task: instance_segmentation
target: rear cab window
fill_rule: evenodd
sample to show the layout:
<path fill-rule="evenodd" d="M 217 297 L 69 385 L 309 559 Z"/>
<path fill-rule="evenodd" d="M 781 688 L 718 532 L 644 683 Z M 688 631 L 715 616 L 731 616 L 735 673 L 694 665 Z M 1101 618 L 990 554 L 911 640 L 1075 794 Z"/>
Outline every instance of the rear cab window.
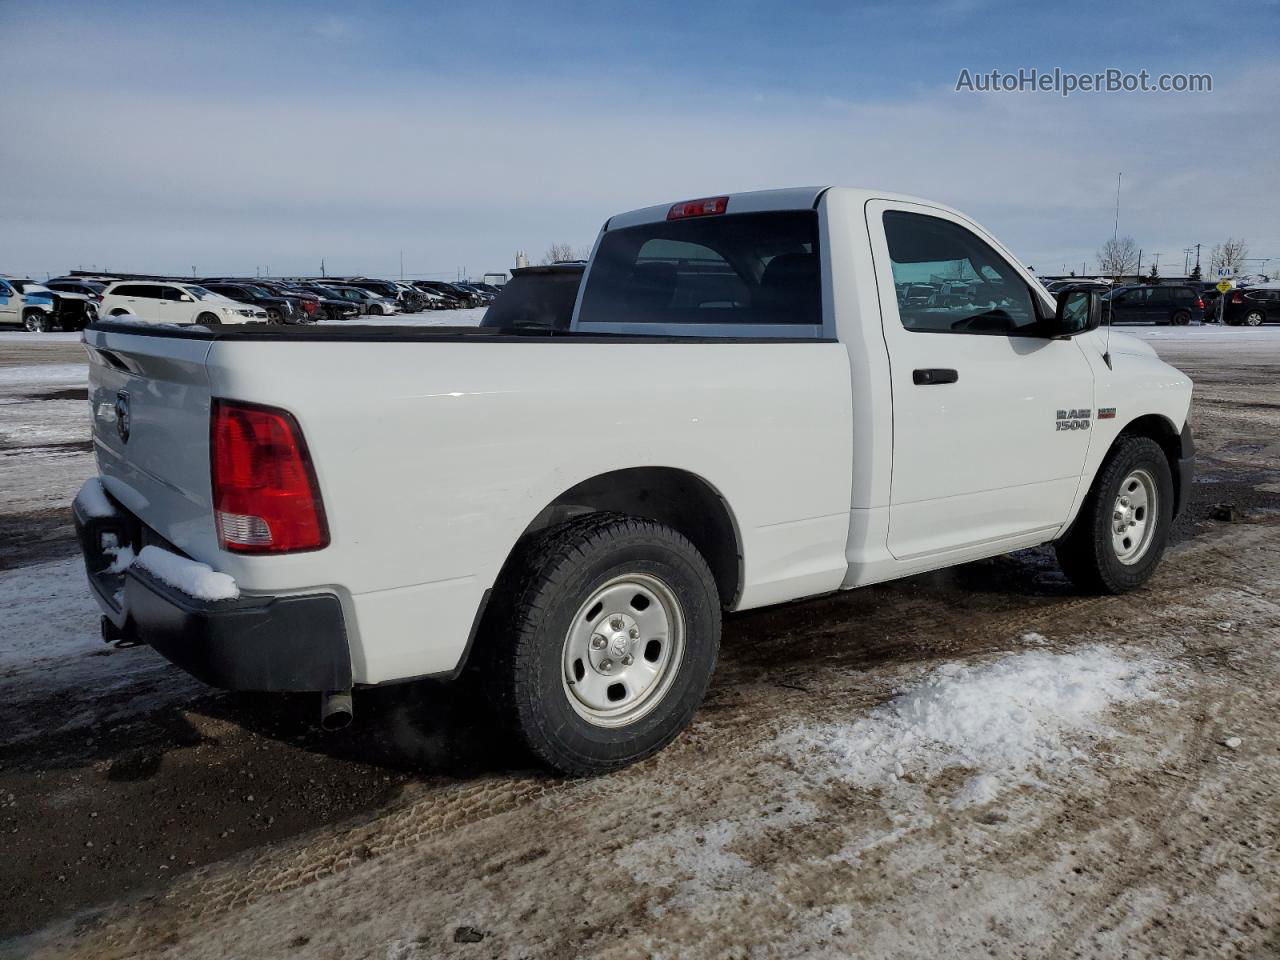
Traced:
<path fill-rule="evenodd" d="M 714 215 L 670 220 L 605 231 L 590 265 L 575 326 L 585 332 L 618 332 L 664 336 L 823 338 L 823 320 L 818 215 L 813 209 Z"/>

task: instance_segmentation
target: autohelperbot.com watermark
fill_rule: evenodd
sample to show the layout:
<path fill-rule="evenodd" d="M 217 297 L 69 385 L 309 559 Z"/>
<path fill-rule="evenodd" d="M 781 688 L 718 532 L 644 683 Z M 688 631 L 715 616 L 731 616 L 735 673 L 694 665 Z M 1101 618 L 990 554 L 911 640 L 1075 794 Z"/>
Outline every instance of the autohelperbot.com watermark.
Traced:
<path fill-rule="evenodd" d="M 1076 93 L 1119 93 L 1148 92 L 1207 93 L 1213 90 L 1213 76 L 1207 73 L 1153 73 L 1145 69 L 1134 72 L 1113 68 L 1091 73 L 1080 73 L 1055 69 L 1020 68 L 1015 71 L 972 71 L 963 67 L 956 82 L 955 92 L 1056 93 L 1066 98 Z"/>

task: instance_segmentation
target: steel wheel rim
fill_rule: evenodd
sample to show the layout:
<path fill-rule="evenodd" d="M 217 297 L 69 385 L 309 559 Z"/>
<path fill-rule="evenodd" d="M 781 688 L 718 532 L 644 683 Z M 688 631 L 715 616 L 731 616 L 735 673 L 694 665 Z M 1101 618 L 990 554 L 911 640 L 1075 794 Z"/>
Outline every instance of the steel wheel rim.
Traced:
<path fill-rule="evenodd" d="M 1246 318 L 1246 324 L 1255 326 L 1262 324 L 1262 313 L 1255 311 L 1248 314 Z"/>
<path fill-rule="evenodd" d="M 1114 502 L 1111 523 L 1111 537 L 1113 549 L 1119 561 L 1126 565 L 1132 565 L 1141 560 L 1148 550 L 1155 532 L 1158 513 L 1158 495 L 1155 480 L 1151 473 L 1143 468 L 1136 468 L 1128 474 L 1122 482 Z"/>
<path fill-rule="evenodd" d="M 570 706 L 583 720 L 600 727 L 618 727 L 631 724 L 648 714 L 665 698 L 678 674 L 685 647 L 685 625 L 681 608 L 668 584 L 648 574 L 631 573 L 615 577 L 595 589 L 578 610 L 567 631 L 562 650 L 562 686 Z"/>

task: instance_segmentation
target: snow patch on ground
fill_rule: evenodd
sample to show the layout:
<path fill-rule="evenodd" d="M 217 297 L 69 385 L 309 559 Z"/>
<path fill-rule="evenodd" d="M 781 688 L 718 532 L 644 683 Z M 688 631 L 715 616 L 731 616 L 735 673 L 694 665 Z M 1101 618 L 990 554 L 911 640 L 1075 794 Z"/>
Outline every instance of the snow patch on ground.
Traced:
<path fill-rule="evenodd" d="M 145 647 L 120 651 L 103 643 L 99 629 L 100 613 L 87 581 L 83 561 L 79 557 L 0 571 L 0 676 L 5 688 L 6 722 L 0 726 L 0 746 L 72 728 L 91 727 L 190 700 L 207 689 Z M 51 728 L 46 704 L 54 700 L 60 705 L 56 724 Z"/>
<path fill-rule="evenodd" d="M 1118 705 L 1162 698 L 1169 665 L 1153 657 L 1129 657 L 1101 644 L 1066 653 L 1033 650 L 982 663 L 946 663 L 865 716 L 849 722 L 804 725 L 785 732 L 775 742 L 775 749 L 820 780 L 842 780 L 867 788 L 891 786 L 904 778 L 929 779 L 952 767 L 976 772 L 953 802 L 962 806 L 991 802 L 1008 786 L 1036 782 L 1038 773 L 1056 770 L 1086 757 L 1079 744 L 1090 736 L 1106 736 L 1105 712 Z"/>
<path fill-rule="evenodd" d="M 88 382 L 88 364 L 31 364 L 29 365 L 0 366 L 0 386 L 54 386 L 68 384 L 82 385 Z"/>
<path fill-rule="evenodd" d="M 150 544 L 142 549 L 136 560 L 136 564 L 170 586 L 196 599 L 213 602 L 236 599 L 241 595 L 235 580 L 227 574 L 216 572 L 208 565 L 178 555 Z"/>
<path fill-rule="evenodd" d="M 673 890 L 672 896 L 652 911 L 657 916 L 673 910 L 694 908 L 716 892 L 731 889 L 746 881 L 759 893 L 761 884 L 769 884 L 773 881 L 730 847 L 765 831 L 811 822 L 818 813 L 810 803 L 792 799 L 788 804 L 763 813 L 753 812 L 749 821 L 725 819 L 698 826 L 681 826 L 671 831 L 635 842 L 619 851 L 614 860 L 640 882 Z"/>

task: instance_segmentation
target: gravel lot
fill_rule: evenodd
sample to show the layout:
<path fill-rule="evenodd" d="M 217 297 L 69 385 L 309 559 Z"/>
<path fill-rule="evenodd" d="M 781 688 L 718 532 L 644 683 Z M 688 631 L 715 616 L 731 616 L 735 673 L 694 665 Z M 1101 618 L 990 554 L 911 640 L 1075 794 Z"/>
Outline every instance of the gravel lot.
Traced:
<path fill-rule="evenodd" d="M 365 693 L 352 728 L 333 736 L 314 730 L 314 699 L 231 695 L 206 689 L 148 650 L 103 647 L 65 509 L 92 466 L 83 389 L 84 355 L 74 335 L 0 334 L 0 701 L 0 825 L 8 844 L 0 869 L 0 954 L 29 957 L 775 957 L 1280 957 L 1280 336 L 1280 328 L 1130 328 L 1194 378 L 1199 477 L 1171 553 L 1150 587 L 1126 598 L 1076 596 L 1044 548 L 845 594 L 728 618 L 717 680 L 692 730 L 656 758 L 599 781 L 559 781 L 522 768 L 469 689 L 421 683 Z"/>

